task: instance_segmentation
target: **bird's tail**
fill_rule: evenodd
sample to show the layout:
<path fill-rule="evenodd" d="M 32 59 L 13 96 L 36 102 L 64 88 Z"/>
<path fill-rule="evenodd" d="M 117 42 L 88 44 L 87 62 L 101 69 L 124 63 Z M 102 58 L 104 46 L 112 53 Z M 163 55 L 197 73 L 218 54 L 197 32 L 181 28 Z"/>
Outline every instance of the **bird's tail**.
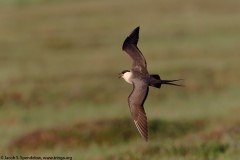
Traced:
<path fill-rule="evenodd" d="M 161 87 L 161 83 L 158 82 L 161 81 L 160 76 L 156 74 L 152 74 L 151 76 L 150 74 L 150 84 L 149 85 L 156 88 L 160 88 Z"/>
<path fill-rule="evenodd" d="M 172 83 L 175 82 L 183 79 L 171 80 L 161 80 L 160 76 L 156 74 L 152 74 L 154 75 L 150 75 L 150 83 L 149 85 L 156 88 L 161 88 L 161 85 L 164 84 L 179 86 L 184 86 L 180 84 Z"/>

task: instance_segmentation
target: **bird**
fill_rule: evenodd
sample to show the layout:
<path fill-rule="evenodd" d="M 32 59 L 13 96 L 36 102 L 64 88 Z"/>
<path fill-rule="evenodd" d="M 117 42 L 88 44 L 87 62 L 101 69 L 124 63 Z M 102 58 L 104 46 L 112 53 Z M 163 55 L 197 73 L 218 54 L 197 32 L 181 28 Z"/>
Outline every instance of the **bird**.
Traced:
<path fill-rule="evenodd" d="M 124 41 L 123 45 L 122 46 L 122 50 L 126 52 L 130 57 L 132 60 L 132 66 L 130 70 L 124 70 L 120 73 L 118 74 L 119 78 L 123 78 L 127 83 L 132 84 L 133 88 L 129 96 L 128 97 L 128 104 L 132 118 L 138 131 L 143 139 L 148 142 L 148 126 L 146 113 L 144 109 L 144 103 L 148 95 L 149 90 L 149 86 L 157 88 L 161 88 L 161 85 L 165 84 L 169 85 L 180 86 L 184 86 L 179 84 L 173 83 L 175 82 L 183 79 L 169 80 L 162 80 L 158 74 L 149 74 L 147 68 L 147 64 L 145 59 L 142 53 L 137 46 L 139 38 L 139 32 L 140 28 L 138 25 L 138 27 L 134 29 Z"/>

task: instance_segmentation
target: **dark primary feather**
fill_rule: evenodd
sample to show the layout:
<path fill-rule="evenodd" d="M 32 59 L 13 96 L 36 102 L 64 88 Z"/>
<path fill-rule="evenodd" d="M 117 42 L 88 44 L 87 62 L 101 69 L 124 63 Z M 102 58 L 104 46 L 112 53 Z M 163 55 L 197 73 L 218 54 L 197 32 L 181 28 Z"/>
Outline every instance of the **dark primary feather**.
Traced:
<path fill-rule="evenodd" d="M 133 82 L 133 89 L 131 93 L 128 98 L 128 102 L 131 114 L 135 124 L 141 136 L 147 141 L 148 137 L 148 132 L 147 117 L 144 108 L 144 103 L 147 97 L 149 88 L 148 89 L 148 85 L 145 81 L 137 79 L 134 79 Z"/>
<path fill-rule="evenodd" d="M 146 61 L 140 50 L 138 49 L 137 45 L 139 37 L 139 27 L 138 27 L 132 31 L 130 35 L 126 38 L 123 44 L 122 48 L 131 58 L 133 62 L 132 69 L 133 70 L 137 70 L 142 72 L 146 72 L 147 74 L 147 66 Z"/>
<path fill-rule="evenodd" d="M 138 28 L 135 28 L 125 40 L 123 44 L 122 49 L 125 50 L 129 44 L 132 44 L 136 46 L 138 42 L 139 37 L 139 33 L 140 27 L 136 27 Z"/>

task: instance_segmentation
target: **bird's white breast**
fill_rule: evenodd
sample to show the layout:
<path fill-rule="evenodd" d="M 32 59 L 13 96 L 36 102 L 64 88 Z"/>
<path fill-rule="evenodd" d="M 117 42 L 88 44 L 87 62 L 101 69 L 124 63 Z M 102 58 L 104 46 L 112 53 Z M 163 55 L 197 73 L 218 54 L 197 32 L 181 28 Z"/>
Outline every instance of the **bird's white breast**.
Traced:
<path fill-rule="evenodd" d="M 125 72 L 122 77 L 123 77 L 126 82 L 132 84 L 132 80 L 131 82 L 132 77 L 132 73 L 130 72 Z"/>

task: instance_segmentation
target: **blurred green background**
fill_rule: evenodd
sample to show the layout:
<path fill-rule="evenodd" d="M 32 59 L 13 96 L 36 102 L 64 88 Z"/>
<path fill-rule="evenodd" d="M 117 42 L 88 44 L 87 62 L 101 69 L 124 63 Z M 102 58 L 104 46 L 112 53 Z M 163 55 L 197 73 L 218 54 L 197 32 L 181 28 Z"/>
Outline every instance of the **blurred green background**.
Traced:
<path fill-rule="evenodd" d="M 148 1 L 142 0 L 122 1 L 102 0 L 0 0 L 0 151 L 0 155 L 45 156 L 70 156 L 74 159 L 104 160 L 108 159 L 121 160 L 149 159 L 188 160 L 229 160 L 237 160 L 240 156 L 240 102 L 239 98 L 240 82 L 240 0 L 152 0 Z M 122 70 L 131 68 L 131 60 L 121 49 L 123 41 L 128 34 L 137 26 L 141 27 L 139 45 L 148 63 L 148 69 L 150 73 L 159 73 L 163 79 L 171 79 L 180 78 L 184 79 L 185 87 L 163 86 L 160 90 L 151 88 L 145 107 L 149 124 L 149 143 L 144 142 L 139 135 L 131 119 L 127 102 L 127 98 L 132 89 L 131 85 L 116 77 Z"/>

